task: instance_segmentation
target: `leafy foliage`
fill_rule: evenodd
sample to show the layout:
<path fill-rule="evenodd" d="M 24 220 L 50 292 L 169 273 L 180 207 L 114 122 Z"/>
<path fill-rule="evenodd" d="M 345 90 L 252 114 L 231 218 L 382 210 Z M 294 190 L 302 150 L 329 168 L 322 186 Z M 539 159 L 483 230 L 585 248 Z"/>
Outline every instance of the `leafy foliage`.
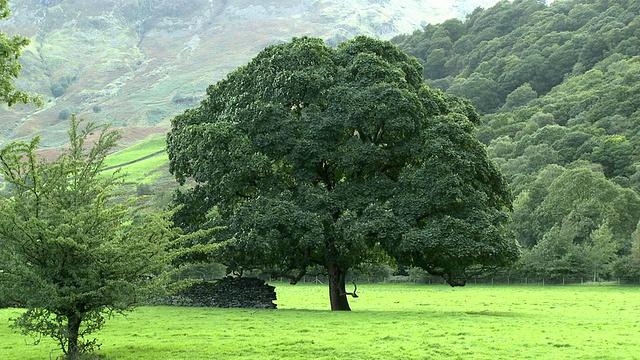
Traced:
<path fill-rule="evenodd" d="M 133 211 L 133 202 L 115 202 L 118 177 L 100 175 L 104 158 L 120 136 L 117 132 L 90 123 L 80 132 L 79 123 L 73 116 L 69 133 L 70 149 L 51 162 L 37 157 L 38 137 L 28 143 L 20 142 L 8 144 L 0 153 L 2 175 L 9 185 L 10 197 L 0 199 L 0 295 L 4 301 L 28 309 L 21 317 L 15 320 L 15 326 L 24 333 L 36 336 L 49 336 L 57 340 L 66 357 L 73 358 L 92 351 L 98 345 L 97 340 L 85 338 L 103 326 L 106 316 L 131 309 L 139 301 L 143 288 L 151 283 L 147 278 L 162 269 L 166 257 L 165 250 L 172 234 L 166 216 L 157 215 L 138 218 Z M 94 139 L 93 147 L 87 148 L 84 142 L 90 138 Z"/>
<path fill-rule="evenodd" d="M 348 309 L 344 282 L 347 270 L 390 257 L 405 265 L 415 265 L 445 277 L 451 285 L 463 285 L 468 272 L 506 264 L 518 257 L 518 250 L 505 227 L 512 198 L 499 171 L 487 158 L 485 148 L 473 136 L 479 118 L 469 103 L 423 86 L 420 65 L 390 43 L 359 36 L 330 49 L 320 39 L 302 38 L 264 49 L 250 63 L 229 74 L 227 78 L 210 87 L 202 105 L 174 118 L 167 140 L 171 171 L 180 183 L 193 182 L 194 186 L 178 193 L 176 200 L 183 206 L 174 219 L 185 229 L 220 226 L 219 238 L 227 240 L 214 254 L 233 271 L 262 268 L 297 282 L 310 266 L 322 266 L 329 274 L 332 309 Z"/>
<path fill-rule="evenodd" d="M 6 103 L 10 106 L 19 103 L 34 103 L 38 104 L 41 102 L 38 97 L 28 94 L 15 88 L 13 82 L 19 75 L 22 67 L 18 61 L 22 49 L 30 43 L 28 38 L 21 36 L 8 36 L 5 32 L 0 32 L 0 102 Z M 8 7 L 8 0 L 0 0 L 0 20 L 7 18 L 10 14 Z"/>
<path fill-rule="evenodd" d="M 478 8 L 463 21 L 449 21 L 436 25 L 430 25 L 408 37 L 398 38 L 399 47 L 426 65 L 424 73 L 428 83 L 450 93 L 465 96 L 485 114 L 477 137 L 488 145 L 488 153 L 500 166 L 517 198 L 512 228 L 525 248 L 533 250 L 520 261 L 522 267 L 559 275 L 567 272 L 609 274 L 614 270 L 619 277 L 639 272 L 630 258 L 631 234 L 640 218 L 636 204 L 640 187 L 638 171 L 640 164 L 638 126 L 640 122 L 638 81 L 640 72 L 640 4 L 630 0 L 558 1 L 550 5 L 534 0 L 517 0 L 512 2 L 502 1 L 488 9 Z M 597 239 L 606 239 L 605 231 L 611 231 L 610 243 L 603 247 L 595 246 L 592 234 L 599 234 Z M 585 180 L 586 199 L 565 182 L 581 182 Z M 597 247 L 604 257 L 594 269 L 591 251 Z M 447 59 L 442 66 L 428 67 L 434 57 Z M 573 215 L 557 213 L 573 205 Z M 551 258 L 563 263 L 556 266 L 549 263 Z M 611 218 L 625 219 L 623 224 L 617 221 L 609 222 Z M 615 257 L 607 255 L 613 247 Z M 622 200 L 628 207 L 615 204 Z"/>

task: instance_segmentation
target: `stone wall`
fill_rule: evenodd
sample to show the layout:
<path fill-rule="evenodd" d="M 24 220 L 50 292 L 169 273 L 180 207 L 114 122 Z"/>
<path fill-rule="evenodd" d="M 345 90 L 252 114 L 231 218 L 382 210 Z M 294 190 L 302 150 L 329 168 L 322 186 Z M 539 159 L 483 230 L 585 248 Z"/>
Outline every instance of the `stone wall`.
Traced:
<path fill-rule="evenodd" d="M 195 284 L 182 291 L 179 295 L 180 300 L 179 304 L 184 306 L 205 307 L 236 308 L 248 308 L 275 309 L 277 305 L 272 302 L 277 299 L 274 286 L 267 285 L 263 280 L 253 277 L 226 277 L 216 281 L 207 281 Z"/>

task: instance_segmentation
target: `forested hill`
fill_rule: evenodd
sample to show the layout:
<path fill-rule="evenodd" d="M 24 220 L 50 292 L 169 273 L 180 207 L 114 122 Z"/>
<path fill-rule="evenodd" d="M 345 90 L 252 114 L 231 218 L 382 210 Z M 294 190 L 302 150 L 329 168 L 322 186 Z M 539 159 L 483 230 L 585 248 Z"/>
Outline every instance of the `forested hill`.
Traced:
<path fill-rule="evenodd" d="M 640 273 L 640 243 L 637 226 L 640 215 L 640 14 L 640 3 L 636 0 L 588 0 L 556 1 L 549 6 L 538 0 L 502 1 L 489 9 L 478 9 L 462 20 L 453 19 L 393 40 L 405 51 L 419 59 L 424 65 L 424 74 L 431 86 L 470 99 L 483 114 L 484 124 L 478 131 L 479 138 L 487 144 L 490 155 L 501 167 L 516 197 L 513 228 L 526 251 L 520 267 L 532 274 L 570 275 L 605 274 L 623 276 Z"/>

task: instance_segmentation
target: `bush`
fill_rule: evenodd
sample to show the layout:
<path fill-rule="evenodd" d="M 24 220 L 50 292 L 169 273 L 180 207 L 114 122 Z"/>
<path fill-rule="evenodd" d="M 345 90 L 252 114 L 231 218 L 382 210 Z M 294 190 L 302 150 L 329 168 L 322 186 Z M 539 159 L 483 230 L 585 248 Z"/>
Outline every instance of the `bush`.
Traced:
<path fill-rule="evenodd" d="M 68 120 L 70 117 L 70 112 L 68 109 L 64 109 L 59 113 L 58 118 L 60 120 Z"/>
<path fill-rule="evenodd" d="M 390 277 L 393 273 L 393 268 L 386 264 L 364 264 L 356 269 L 352 269 L 350 272 L 351 277 L 357 278 L 362 277 L 369 277 L 380 278 L 384 279 Z"/>
<path fill-rule="evenodd" d="M 407 271 L 409 275 L 409 280 L 413 282 L 420 283 L 428 283 L 428 282 L 431 277 L 431 275 L 423 269 L 415 267 L 411 267 Z"/>
<path fill-rule="evenodd" d="M 54 83 L 52 83 L 50 89 L 53 96 L 57 98 L 58 97 L 62 96 L 66 91 L 69 86 L 76 80 L 76 77 L 67 75 L 60 78 Z"/>
<path fill-rule="evenodd" d="M 52 84 L 50 89 L 52 94 L 55 98 L 59 97 L 63 95 L 66 89 L 60 84 L 58 83 L 54 84 Z"/>
<path fill-rule="evenodd" d="M 136 192 L 138 196 L 151 195 L 155 194 L 153 189 L 150 185 L 146 184 L 139 184 L 136 189 Z"/>
<path fill-rule="evenodd" d="M 224 265 L 217 263 L 196 263 L 194 264 L 187 264 L 183 266 L 175 272 L 172 276 L 174 280 L 192 279 L 196 279 L 209 280 L 218 279 L 222 278 L 226 276 L 226 268 Z"/>

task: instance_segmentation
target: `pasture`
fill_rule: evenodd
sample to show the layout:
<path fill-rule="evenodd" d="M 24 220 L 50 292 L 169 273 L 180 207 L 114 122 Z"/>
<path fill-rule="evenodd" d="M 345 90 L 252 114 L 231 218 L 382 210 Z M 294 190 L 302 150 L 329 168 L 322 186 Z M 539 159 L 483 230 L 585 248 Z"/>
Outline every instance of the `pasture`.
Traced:
<path fill-rule="evenodd" d="M 328 288 L 322 285 L 301 284 L 294 286 L 277 283 L 278 310 L 221 309 L 165 307 L 142 307 L 124 317 L 118 316 L 108 321 L 103 330 L 96 334 L 103 344 L 98 354 L 103 359 L 634 359 L 640 358 L 640 287 L 580 285 L 566 286 L 469 286 L 462 288 L 452 288 L 442 285 L 364 284 L 359 286 L 359 299 L 349 299 L 353 312 L 328 312 Z M 37 346 L 26 344 L 27 339 L 9 329 L 9 319 L 20 312 L 15 309 L 2 309 L 0 313 L 0 359 L 44 359 L 61 354 L 51 340 L 45 338 Z"/>
<path fill-rule="evenodd" d="M 164 152 L 166 141 L 166 137 L 155 137 L 109 155 L 105 160 L 106 173 L 111 173 L 117 169 L 123 174 L 126 181 L 134 183 L 145 184 L 151 184 L 160 177 L 164 175 L 167 171 L 162 169 L 168 165 L 168 155 Z"/>

